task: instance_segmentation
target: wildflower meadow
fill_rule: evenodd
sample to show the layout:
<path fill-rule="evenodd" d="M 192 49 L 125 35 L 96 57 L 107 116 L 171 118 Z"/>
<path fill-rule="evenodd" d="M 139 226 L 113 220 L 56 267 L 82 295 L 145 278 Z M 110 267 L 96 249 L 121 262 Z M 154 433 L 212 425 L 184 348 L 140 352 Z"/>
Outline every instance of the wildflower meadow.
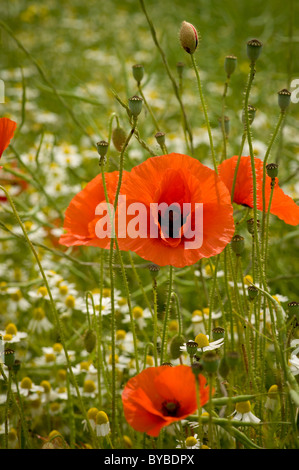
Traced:
<path fill-rule="evenodd" d="M 294 0 L 257 2 L 218 0 L 191 2 L 143 0 L 38 1 L 12 0 L 0 3 L 1 58 L 0 85 L 0 449 L 97 449 L 109 453 L 107 464 L 135 464 L 133 451 L 168 452 L 168 459 L 179 458 L 171 463 L 193 463 L 200 450 L 299 449 L 299 292 L 298 288 L 299 182 L 299 84 L 298 5 Z M 122 461 L 121 452 L 133 461 Z"/>

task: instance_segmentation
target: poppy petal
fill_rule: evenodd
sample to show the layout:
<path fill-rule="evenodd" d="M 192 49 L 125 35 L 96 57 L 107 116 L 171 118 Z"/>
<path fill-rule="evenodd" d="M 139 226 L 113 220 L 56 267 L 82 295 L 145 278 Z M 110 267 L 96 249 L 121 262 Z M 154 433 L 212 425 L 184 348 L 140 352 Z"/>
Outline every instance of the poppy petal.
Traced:
<path fill-rule="evenodd" d="M 0 119 L 0 158 L 5 150 L 8 146 L 13 136 L 17 126 L 16 122 L 13 121 L 8 118 L 4 117 Z"/>

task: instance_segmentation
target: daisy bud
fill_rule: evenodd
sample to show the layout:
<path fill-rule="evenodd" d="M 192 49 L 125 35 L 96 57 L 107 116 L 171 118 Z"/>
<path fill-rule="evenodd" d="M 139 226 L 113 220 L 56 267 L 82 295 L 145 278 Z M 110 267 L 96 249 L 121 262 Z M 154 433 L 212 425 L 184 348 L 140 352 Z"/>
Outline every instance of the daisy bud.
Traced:
<path fill-rule="evenodd" d="M 105 157 L 107 153 L 108 147 L 109 146 L 108 142 L 101 140 L 103 141 L 97 142 L 97 148 L 98 154 L 99 154 L 101 158 L 100 160 L 101 164 L 103 162 Z"/>
<path fill-rule="evenodd" d="M 13 365 L 15 361 L 15 351 L 11 349 L 5 349 L 4 354 L 4 364 L 10 369 Z"/>
<path fill-rule="evenodd" d="M 122 149 L 127 137 L 125 132 L 123 128 L 119 126 L 118 126 L 112 130 L 112 141 L 117 151 L 121 152 Z"/>
<path fill-rule="evenodd" d="M 195 51 L 197 47 L 198 43 L 198 34 L 195 28 L 192 24 L 185 21 L 183 21 L 180 31 L 179 36 L 181 45 L 185 51 L 189 53 L 189 54 L 193 54 Z"/>
<path fill-rule="evenodd" d="M 291 91 L 290 93 L 287 89 L 283 89 L 278 92 L 278 104 L 282 112 L 284 112 L 289 105 L 290 104 L 291 96 Z"/>
<path fill-rule="evenodd" d="M 181 356 L 182 352 L 180 348 L 182 347 L 185 342 L 185 340 L 182 336 L 178 335 L 175 335 L 171 341 L 170 346 L 170 355 L 172 359 L 177 359 Z"/>
<path fill-rule="evenodd" d="M 224 338 L 225 334 L 225 329 L 221 327 L 215 327 L 212 331 L 213 340 L 215 341 L 219 339 Z"/>
<path fill-rule="evenodd" d="M 133 75 L 138 84 L 141 82 L 144 75 L 144 69 L 143 65 L 139 64 L 136 64 L 132 66 L 132 69 Z"/>
<path fill-rule="evenodd" d="M 237 63 L 237 57 L 233 56 L 234 55 L 230 55 L 225 57 L 224 68 L 228 79 L 232 75 L 235 70 Z"/>
<path fill-rule="evenodd" d="M 202 364 L 205 371 L 210 374 L 217 372 L 219 364 L 219 357 L 216 353 L 212 351 L 209 351 L 205 353 L 202 358 Z"/>
<path fill-rule="evenodd" d="M 238 352 L 236 351 L 231 351 L 229 352 L 228 352 L 226 357 L 227 359 L 227 363 L 230 369 L 234 369 L 238 366 L 240 357 Z"/>
<path fill-rule="evenodd" d="M 272 399 L 277 399 L 278 397 L 278 386 L 275 384 L 271 386 L 268 391 L 268 397 Z"/>
<path fill-rule="evenodd" d="M 255 300 L 258 294 L 258 290 L 254 285 L 250 285 L 249 287 L 248 285 L 248 296 L 250 301 L 251 301 Z"/>
<path fill-rule="evenodd" d="M 84 337 L 84 345 L 87 352 L 90 353 L 94 350 L 96 343 L 96 336 L 92 330 L 87 330 Z"/>
<path fill-rule="evenodd" d="M 244 250 L 245 246 L 244 237 L 241 236 L 237 234 L 235 235 L 234 235 L 231 242 L 231 246 L 234 253 L 238 256 L 240 256 Z"/>
<path fill-rule="evenodd" d="M 190 340 L 192 341 L 188 341 L 186 344 L 187 353 L 192 357 L 196 354 L 198 346 L 198 344 L 194 341 Z"/>
<path fill-rule="evenodd" d="M 156 140 L 158 144 L 159 144 L 161 148 L 162 147 L 165 145 L 165 133 L 163 132 L 157 132 L 155 135 Z"/>
<path fill-rule="evenodd" d="M 129 99 L 129 108 L 132 114 L 135 118 L 141 113 L 143 100 L 142 98 L 135 95 Z"/>
<path fill-rule="evenodd" d="M 247 41 L 247 53 L 249 60 L 250 58 L 251 63 L 255 63 L 259 56 L 261 52 L 263 44 L 259 41 L 260 40 L 254 39 Z"/>
<path fill-rule="evenodd" d="M 276 178 L 278 174 L 278 164 L 274 163 L 270 163 L 266 165 L 267 175 L 272 178 Z"/>

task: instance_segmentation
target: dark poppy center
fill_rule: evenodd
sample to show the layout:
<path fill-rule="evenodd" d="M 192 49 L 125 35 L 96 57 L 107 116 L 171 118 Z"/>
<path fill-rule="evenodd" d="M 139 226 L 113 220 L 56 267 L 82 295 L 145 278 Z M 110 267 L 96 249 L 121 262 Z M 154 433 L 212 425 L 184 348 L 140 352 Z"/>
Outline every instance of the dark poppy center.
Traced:
<path fill-rule="evenodd" d="M 158 215 L 158 221 L 162 231 L 166 238 L 180 238 L 180 228 L 184 225 L 186 217 L 185 218 L 182 210 L 178 207 L 174 206 L 173 208 L 163 212 L 159 210 Z"/>
<path fill-rule="evenodd" d="M 177 416 L 178 411 L 179 413 L 180 406 L 179 402 L 176 400 L 171 400 L 169 401 L 167 400 L 162 403 L 162 412 L 164 416 Z"/>

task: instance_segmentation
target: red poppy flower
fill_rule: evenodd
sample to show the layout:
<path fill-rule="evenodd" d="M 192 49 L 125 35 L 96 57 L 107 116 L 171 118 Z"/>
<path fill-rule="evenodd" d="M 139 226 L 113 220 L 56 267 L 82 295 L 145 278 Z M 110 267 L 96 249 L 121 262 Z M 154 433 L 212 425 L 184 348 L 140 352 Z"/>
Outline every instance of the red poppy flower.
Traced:
<path fill-rule="evenodd" d="M 16 122 L 13 121 L 8 118 L 4 117 L 0 119 L 0 158 L 5 150 L 8 146 L 14 134 L 15 130 L 17 126 Z"/>
<path fill-rule="evenodd" d="M 72 199 L 66 211 L 65 215 L 64 228 L 67 232 L 60 237 L 59 243 L 68 246 L 80 246 L 78 245 L 94 246 L 109 249 L 111 239 L 108 235 L 100 239 L 97 232 L 97 224 L 104 215 L 109 221 L 109 214 L 106 213 L 101 215 L 96 215 L 96 209 L 99 204 L 103 203 L 105 208 L 106 202 L 102 180 L 102 175 L 100 174 L 91 181 Z M 113 203 L 118 182 L 119 173 L 117 171 L 105 174 L 105 179 L 109 200 L 112 205 Z M 122 175 L 125 177 L 126 172 Z"/>
<path fill-rule="evenodd" d="M 145 369 L 139 374 L 128 381 L 122 393 L 122 399 L 125 417 L 127 421 L 135 430 L 146 433 L 151 436 L 157 437 L 162 427 L 167 426 L 176 421 L 182 420 L 196 411 L 197 407 L 195 376 L 190 367 L 185 365 L 172 366 L 166 366 L 152 367 Z M 202 407 L 207 403 L 209 395 L 209 388 L 206 384 L 206 380 L 204 376 L 199 373 L 199 383 L 200 403 Z"/>
<path fill-rule="evenodd" d="M 254 207 L 253 194 L 253 180 L 250 156 L 242 156 L 240 160 L 236 181 L 234 193 L 234 203 Z M 276 177 L 276 183 L 274 188 L 273 197 L 269 212 L 277 216 L 288 224 L 295 225 L 299 225 L 299 207 L 290 196 L 286 195 L 278 185 L 278 180 Z M 220 176 L 231 192 L 235 169 L 237 164 L 238 156 L 235 156 L 222 162 L 218 168 Z M 254 157 L 256 177 L 257 210 L 263 211 L 263 161 Z M 265 194 L 265 200 L 266 204 L 265 211 L 267 213 L 271 190 L 271 178 L 266 175 Z"/>
<path fill-rule="evenodd" d="M 119 206 L 119 213 L 127 213 L 127 220 L 120 230 L 120 249 L 133 251 L 143 258 L 160 266 L 169 265 L 180 267 L 193 264 L 203 257 L 207 258 L 216 255 L 221 252 L 230 241 L 234 233 L 233 209 L 231 204 L 229 192 L 215 171 L 205 166 L 195 159 L 186 155 L 174 153 L 150 158 L 132 169 L 122 186 L 121 193 L 127 198 L 124 204 Z M 138 212 L 140 203 L 145 210 L 139 212 L 137 216 L 133 209 L 135 205 Z M 157 210 L 163 204 L 168 207 L 169 213 L 165 209 Z M 129 233 L 135 223 L 139 229 Z M 163 222 L 168 220 L 168 224 Z"/>

